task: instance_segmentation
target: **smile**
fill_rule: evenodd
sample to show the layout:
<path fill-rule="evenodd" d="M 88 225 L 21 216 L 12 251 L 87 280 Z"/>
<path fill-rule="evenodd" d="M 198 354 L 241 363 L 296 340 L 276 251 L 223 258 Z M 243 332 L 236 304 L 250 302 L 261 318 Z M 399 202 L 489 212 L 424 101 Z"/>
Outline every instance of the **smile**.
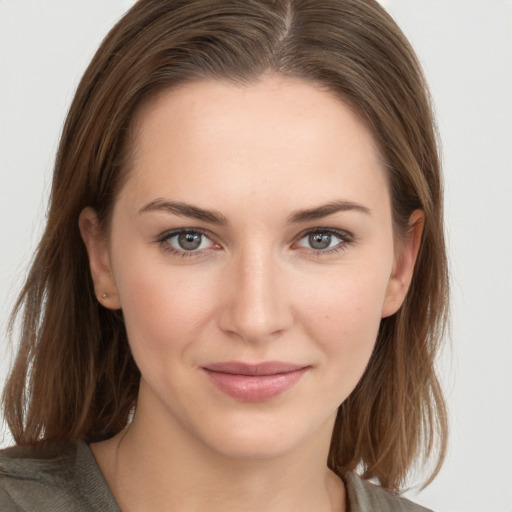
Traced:
<path fill-rule="evenodd" d="M 295 385 L 310 367 L 272 361 L 254 365 L 238 362 L 215 363 L 201 368 L 213 384 L 222 392 L 238 400 L 248 402 L 260 402 L 269 400 L 281 394 Z"/>

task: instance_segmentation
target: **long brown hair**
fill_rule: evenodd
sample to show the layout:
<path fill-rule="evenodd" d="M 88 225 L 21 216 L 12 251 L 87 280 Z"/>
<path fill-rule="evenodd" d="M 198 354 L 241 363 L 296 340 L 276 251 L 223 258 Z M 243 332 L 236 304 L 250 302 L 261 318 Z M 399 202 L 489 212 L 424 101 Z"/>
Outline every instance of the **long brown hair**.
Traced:
<path fill-rule="evenodd" d="M 432 479 L 441 466 L 446 446 L 446 410 L 434 366 L 447 318 L 448 282 L 443 227 L 442 188 L 434 122 L 427 87 L 415 54 L 394 20 L 373 0 L 139 0 L 108 34 L 82 78 L 66 120 L 56 160 L 47 225 L 11 319 L 21 318 L 21 345 L 3 395 L 5 417 L 17 444 L 79 439 L 91 442 L 106 439 L 123 429 L 136 402 L 140 375 L 129 350 L 121 312 L 101 308 L 94 294 L 85 248 L 78 231 L 78 216 L 84 207 L 93 206 L 107 230 L 110 214 L 129 162 L 129 134 L 132 121 L 141 104 L 160 90 L 195 80 L 220 79 L 249 84 L 266 72 L 297 77 L 319 84 L 353 107 L 372 130 L 388 169 L 395 231 L 403 236 L 412 211 L 422 209 L 425 217 L 422 241 L 413 279 L 406 301 L 396 315 L 383 319 L 373 355 L 359 385 L 339 408 L 328 463 L 334 471 L 359 470 L 364 478 L 376 478 L 384 487 L 399 490 L 415 461 L 433 457 Z"/>

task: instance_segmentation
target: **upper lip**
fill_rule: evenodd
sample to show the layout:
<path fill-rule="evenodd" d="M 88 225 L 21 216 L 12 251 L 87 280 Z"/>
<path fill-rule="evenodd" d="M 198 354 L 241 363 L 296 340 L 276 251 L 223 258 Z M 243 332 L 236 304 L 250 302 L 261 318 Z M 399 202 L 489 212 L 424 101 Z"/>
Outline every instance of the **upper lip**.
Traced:
<path fill-rule="evenodd" d="M 213 363 L 203 366 L 204 369 L 215 372 L 240 375 L 253 376 L 259 376 L 272 375 L 293 372 L 307 367 L 307 365 L 301 365 L 277 361 L 271 361 L 254 364 L 234 361 L 226 362 Z"/>

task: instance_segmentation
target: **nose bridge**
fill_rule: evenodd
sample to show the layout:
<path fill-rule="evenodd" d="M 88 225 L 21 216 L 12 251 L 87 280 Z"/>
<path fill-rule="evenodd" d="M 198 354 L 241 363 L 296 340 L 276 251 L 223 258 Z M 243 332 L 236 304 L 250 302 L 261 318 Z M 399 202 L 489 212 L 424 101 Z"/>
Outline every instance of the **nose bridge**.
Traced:
<path fill-rule="evenodd" d="M 277 258 L 270 248 L 256 247 L 246 247 L 232 261 L 229 278 L 232 284 L 230 295 L 223 312 L 223 329 L 235 333 L 243 339 L 253 342 L 263 341 L 278 334 L 288 327 L 291 317 L 286 293 L 282 286 L 282 275 Z"/>

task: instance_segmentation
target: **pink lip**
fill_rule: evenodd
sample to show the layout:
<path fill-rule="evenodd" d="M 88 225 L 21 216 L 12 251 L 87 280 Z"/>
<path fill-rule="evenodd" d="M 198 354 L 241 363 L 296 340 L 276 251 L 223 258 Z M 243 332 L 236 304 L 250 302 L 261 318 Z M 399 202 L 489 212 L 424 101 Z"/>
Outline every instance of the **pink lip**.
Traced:
<path fill-rule="evenodd" d="M 274 361 L 254 365 L 240 362 L 229 362 L 209 364 L 202 368 L 216 387 L 226 394 L 241 401 L 252 402 L 265 401 L 279 395 L 296 384 L 310 367 Z"/>

